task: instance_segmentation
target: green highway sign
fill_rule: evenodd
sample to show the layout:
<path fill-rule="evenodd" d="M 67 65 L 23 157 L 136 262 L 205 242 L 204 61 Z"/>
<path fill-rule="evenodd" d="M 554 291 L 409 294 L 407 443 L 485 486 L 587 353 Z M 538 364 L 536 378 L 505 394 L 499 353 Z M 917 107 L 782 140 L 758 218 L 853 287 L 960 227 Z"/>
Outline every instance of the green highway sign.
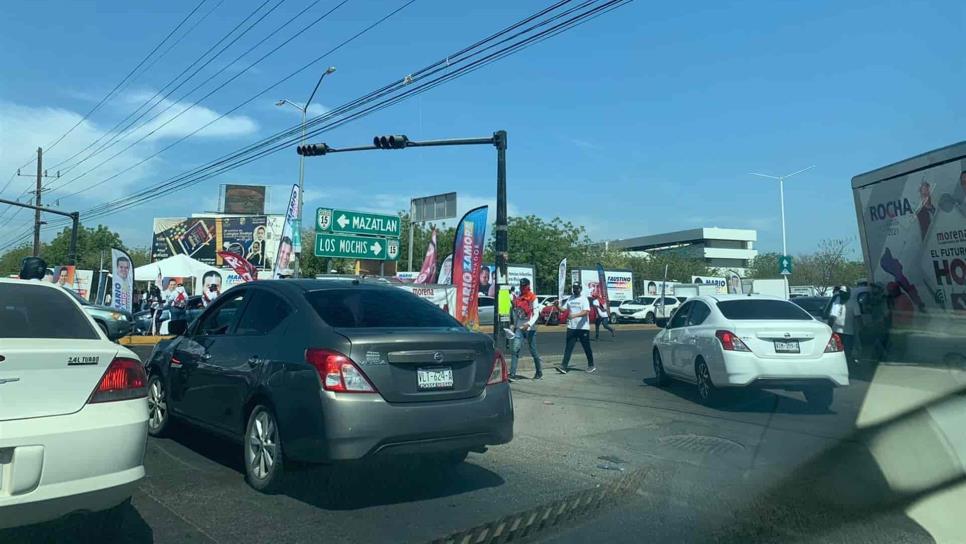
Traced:
<path fill-rule="evenodd" d="M 338 235 L 325 233 L 317 233 L 315 243 L 315 256 L 320 257 L 396 261 L 399 256 L 399 238 L 384 238 Z"/>
<path fill-rule="evenodd" d="M 779 274 L 784 275 L 791 275 L 793 268 L 793 263 L 792 256 L 788 255 L 784 255 L 779 258 L 778 262 Z"/>
<path fill-rule="evenodd" d="M 400 217 L 393 215 L 386 215 L 328 208 L 318 208 L 316 219 L 316 232 L 327 232 L 392 237 L 399 237 L 401 233 Z"/>

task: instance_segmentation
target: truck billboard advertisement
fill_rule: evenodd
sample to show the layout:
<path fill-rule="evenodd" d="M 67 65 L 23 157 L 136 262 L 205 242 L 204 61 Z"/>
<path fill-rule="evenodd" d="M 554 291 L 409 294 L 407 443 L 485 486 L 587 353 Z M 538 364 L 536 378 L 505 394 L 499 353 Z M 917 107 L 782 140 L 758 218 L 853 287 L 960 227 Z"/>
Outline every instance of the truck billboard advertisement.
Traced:
<path fill-rule="evenodd" d="M 863 253 L 873 282 L 878 283 L 895 296 L 899 308 L 919 318 L 934 321 L 949 312 L 960 312 L 966 317 L 966 145 L 959 144 L 854 178 L 853 187 L 863 244 Z"/>

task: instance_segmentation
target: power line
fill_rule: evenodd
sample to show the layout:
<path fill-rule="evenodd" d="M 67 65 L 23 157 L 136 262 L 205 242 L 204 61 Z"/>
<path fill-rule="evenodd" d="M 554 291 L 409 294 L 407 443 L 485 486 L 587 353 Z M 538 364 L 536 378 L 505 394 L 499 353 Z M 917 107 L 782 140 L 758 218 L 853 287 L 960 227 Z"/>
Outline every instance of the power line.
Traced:
<path fill-rule="evenodd" d="M 386 86 L 327 114 L 314 118 L 311 123 L 320 127 L 310 131 L 309 136 L 314 136 L 385 108 L 501 59 L 522 49 L 549 38 L 630 2 L 630 0 L 611 0 L 556 24 L 542 31 L 510 44 L 455 70 L 443 74 L 422 84 L 412 84 L 418 79 L 424 79 L 436 73 L 448 70 L 454 63 L 453 54 L 409 76 Z M 295 127 L 277 134 L 217 160 L 174 177 L 158 185 L 120 199 L 97 206 L 83 213 L 85 217 L 96 218 L 114 214 L 167 194 L 187 187 L 282 150 L 292 146 L 299 128 Z M 332 120 L 335 116 L 367 104 L 399 89 L 401 85 L 411 87 L 405 91 L 340 119 Z M 551 18 L 540 22 L 513 36 L 516 37 L 561 18 L 565 14 L 558 14 Z M 522 24 L 518 23 L 471 46 L 481 45 Z M 578 6 L 566 11 L 567 15 L 595 2 L 589 0 Z M 490 50 L 500 43 L 507 43 L 512 37 L 486 47 L 482 51 Z M 554 9 L 568 2 L 563 1 L 547 9 Z M 481 52 L 477 51 L 458 62 L 469 59 Z M 469 52 L 468 48 L 457 53 L 461 54 Z"/>
<path fill-rule="evenodd" d="M 161 42 L 160 42 L 118 83 L 86 114 L 66 132 L 51 143 L 42 147 L 48 152 L 52 149 L 83 122 L 99 109 L 121 86 L 125 84 L 138 69 L 166 42 L 181 28 L 207 0 L 201 0 L 165 37 Z M 32 163 L 34 161 L 29 161 L 24 167 Z"/>
<path fill-rule="evenodd" d="M 184 109 L 107 159 L 90 169 L 70 180 L 72 182 L 90 173 L 125 152 L 163 128 L 230 83 L 292 41 L 306 31 L 326 18 L 350 0 L 343 0 L 335 6 L 311 22 L 296 33 L 252 63 L 242 71 L 230 78 Z M 145 159 L 105 179 L 85 188 L 65 196 L 64 198 L 70 197 L 80 194 L 109 181 L 150 159 L 226 116 L 283 82 L 283 80 L 276 83 L 271 87 L 262 91 L 234 108 L 220 115 L 213 120 Z M 269 38 L 270 35 L 238 57 L 236 61 Z M 147 125 L 178 102 L 175 102 L 146 123 L 142 127 Z M 283 28 L 295 18 L 278 28 L 272 34 Z M 185 95 L 189 94 L 207 82 L 207 80 Z M 64 182 L 61 186 L 66 186 L 68 182 Z M 296 74 L 292 74 L 285 79 L 288 79 Z M 416 0 L 411 0 L 407 6 Z"/>
<path fill-rule="evenodd" d="M 118 129 L 147 104 L 153 102 L 169 86 L 173 84 L 242 26 L 272 0 L 265 0 L 261 4 L 224 36 L 174 78 L 152 96 L 145 101 L 129 115 L 92 143 L 71 157 L 54 166 L 54 168 L 77 157 L 111 134 L 111 138 L 81 160 L 64 168 L 62 172 L 67 173 L 89 159 L 112 146 L 123 137 L 125 132 L 183 85 L 190 80 L 262 21 L 286 0 L 280 0 L 206 61 L 176 86 L 168 91 L 158 100 L 122 128 Z M 154 120 L 155 116 L 139 128 Z M 202 85 L 214 77 L 213 76 L 204 81 Z M 170 108 L 173 104 L 165 108 L 162 113 Z M 137 130 L 133 129 L 129 134 Z"/>
<path fill-rule="evenodd" d="M 297 131 L 297 127 L 267 140 L 259 145 L 274 144 L 274 147 L 261 151 L 256 151 L 257 155 L 232 162 L 238 157 L 234 156 L 198 168 L 168 182 L 107 204 L 96 207 L 86 213 L 94 212 L 98 217 L 117 212 L 185 187 L 281 150 L 291 145 L 296 140 L 279 141 Z M 496 60 L 516 50 L 556 34 L 575 24 L 579 24 L 579 20 L 597 15 L 603 10 L 607 10 L 625 3 L 630 0 L 613 0 L 607 3 L 518 43 L 505 48 L 461 69 L 471 71 Z M 400 96 L 389 99 L 378 105 L 310 132 L 307 137 L 316 135 L 393 104 L 415 94 L 416 88 Z M 460 75 L 459 73 L 447 74 L 427 84 L 426 90 Z M 341 113 L 342 106 L 329 114 L 315 118 L 310 123 L 315 124 L 324 118 L 331 118 Z M 549 23 L 547 20 L 535 25 L 531 29 Z M 586 6 L 595 0 L 591 0 L 582 4 Z M 557 19 L 565 14 L 559 14 L 552 19 Z M 426 75 L 440 71 L 438 69 Z M 244 155 L 244 151 L 236 155 Z M 208 168 L 214 173 L 207 172 Z"/>

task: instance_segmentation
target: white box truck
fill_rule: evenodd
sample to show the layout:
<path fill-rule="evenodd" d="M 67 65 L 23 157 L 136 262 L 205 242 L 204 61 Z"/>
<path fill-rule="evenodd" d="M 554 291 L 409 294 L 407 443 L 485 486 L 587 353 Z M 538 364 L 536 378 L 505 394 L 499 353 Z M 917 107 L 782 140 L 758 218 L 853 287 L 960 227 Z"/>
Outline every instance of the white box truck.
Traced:
<path fill-rule="evenodd" d="M 909 342 L 904 351 L 924 359 L 966 362 L 966 141 L 898 162 L 854 177 L 851 182 L 863 254 L 870 281 L 882 286 L 891 300 L 893 331 L 903 333 Z"/>

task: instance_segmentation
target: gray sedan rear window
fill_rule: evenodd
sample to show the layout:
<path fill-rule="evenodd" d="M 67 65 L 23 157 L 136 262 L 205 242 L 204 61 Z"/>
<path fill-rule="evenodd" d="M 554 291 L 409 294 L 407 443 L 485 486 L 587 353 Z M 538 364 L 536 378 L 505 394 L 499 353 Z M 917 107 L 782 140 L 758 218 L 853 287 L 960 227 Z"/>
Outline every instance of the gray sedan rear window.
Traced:
<path fill-rule="evenodd" d="M 731 300 L 718 302 L 717 306 L 725 318 L 736 320 L 767 320 L 771 319 L 780 320 L 812 320 L 812 316 L 791 302 L 780 300 L 769 300 L 754 299 L 750 300 Z"/>
<path fill-rule="evenodd" d="M 0 338 L 92 339 L 99 338 L 86 316 L 69 298 L 67 294 L 58 290 L 26 282 L 22 283 L 0 283 Z"/>
<path fill-rule="evenodd" d="M 396 327 L 460 327 L 459 323 L 446 312 L 429 302 L 401 289 L 331 289 L 307 292 L 305 297 L 321 318 L 330 326 L 342 328 Z"/>

